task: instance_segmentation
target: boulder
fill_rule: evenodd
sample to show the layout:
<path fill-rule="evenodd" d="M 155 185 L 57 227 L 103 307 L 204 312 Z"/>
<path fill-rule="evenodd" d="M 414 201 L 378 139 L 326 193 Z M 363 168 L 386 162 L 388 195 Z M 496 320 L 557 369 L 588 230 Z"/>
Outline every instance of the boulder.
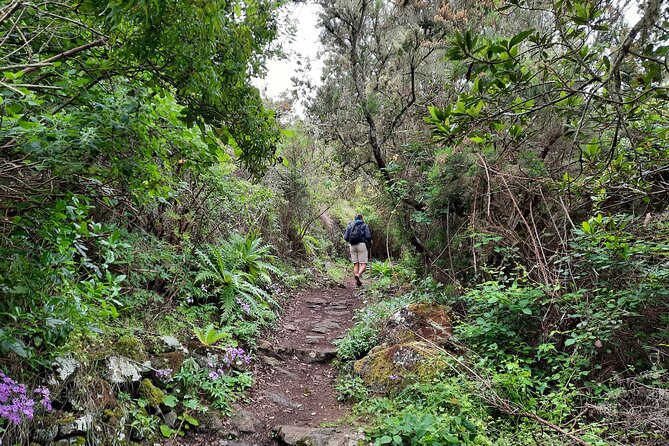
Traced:
<path fill-rule="evenodd" d="M 71 421 L 66 421 L 61 424 L 59 428 L 59 437 L 67 437 L 75 435 L 85 435 L 91 428 L 93 424 L 93 417 L 91 414 L 87 414 Z"/>
<path fill-rule="evenodd" d="M 198 420 L 200 424 L 195 428 L 198 432 L 209 433 L 217 433 L 223 431 L 224 427 L 224 423 L 218 411 L 214 410 L 209 410 L 209 411 L 195 416 Z"/>
<path fill-rule="evenodd" d="M 56 358 L 53 365 L 58 371 L 58 377 L 62 383 L 69 378 L 81 367 L 81 363 L 69 355 L 65 355 Z"/>
<path fill-rule="evenodd" d="M 378 346 L 371 350 L 367 356 L 354 363 L 354 369 L 367 385 L 375 391 L 387 392 L 392 389 L 402 387 L 409 382 L 408 377 L 412 380 L 432 377 L 440 369 L 441 364 L 434 360 L 440 356 L 440 351 L 430 344 L 420 341 L 412 341 L 387 347 Z"/>
<path fill-rule="evenodd" d="M 452 325 L 450 315 L 446 306 L 432 303 L 415 303 L 402 308 L 389 318 L 380 334 L 380 342 L 389 345 L 399 344 L 411 341 L 423 341 L 445 347 L 452 335 Z"/>
<path fill-rule="evenodd" d="M 273 434 L 284 443 L 291 446 L 356 446 L 364 440 L 364 435 L 349 431 L 341 431 L 331 428 L 314 428 L 286 425 L 273 427 Z"/>
<path fill-rule="evenodd" d="M 161 336 L 160 338 L 165 347 L 167 352 L 179 351 L 184 353 L 188 352 L 185 346 L 176 338 L 172 336 Z"/>
<path fill-rule="evenodd" d="M 107 376 L 109 381 L 114 384 L 119 384 L 127 382 L 135 382 L 140 381 L 142 373 L 149 370 L 150 363 L 141 364 L 128 358 L 121 356 L 111 356 L 107 358 Z"/>
<path fill-rule="evenodd" d="M 278 405 L 287 409 L 297 409 L 301 407 L 301 405 L 292 401 L 289 399 L 279 394 L 271 392 L 268 392 L 266 395 L 270 401 Z"/>
<path fill-rule="evenodd" d="M 244 433 L 252 433 L 256 432 L 258 424 L 258 420 L 251 412 L 244 410 L 240 409 L 235 412 L 230 419 L 230 423 L 231 427 L 237 431 Z"/>
<path fill-rule="evenodd" d="M 159 355 L 156 368 L 170 369 L 172 374 L 175 374 L 179 372 L 183 363 L 186 358 L 184 352 L 180 351 L 175 351 L 171 352 L 167 352 Z"/>

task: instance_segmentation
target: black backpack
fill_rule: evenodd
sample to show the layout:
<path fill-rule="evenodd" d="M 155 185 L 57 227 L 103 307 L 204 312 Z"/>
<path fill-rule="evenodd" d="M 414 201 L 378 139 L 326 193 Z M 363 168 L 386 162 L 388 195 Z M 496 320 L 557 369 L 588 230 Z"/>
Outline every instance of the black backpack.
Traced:
<path fill-rule="evenodd" d="M 349 234 L 349 243 L 353 245 L 353 244 L 357 244 L 361 243 L 365 241 L 365 237 L 364 224 L 353 224 L 353 225 Z"/>

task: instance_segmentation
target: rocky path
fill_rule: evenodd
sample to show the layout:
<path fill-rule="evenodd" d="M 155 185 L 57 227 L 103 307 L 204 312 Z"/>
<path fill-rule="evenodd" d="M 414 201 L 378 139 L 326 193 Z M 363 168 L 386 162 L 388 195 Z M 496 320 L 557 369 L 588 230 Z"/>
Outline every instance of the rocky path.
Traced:
<path fill-rule="evenodd" d="M 210 435 L 193 436 L 187 442 L 192 445 L 249 446 L 259 446 L 283 444 L 310 444 L 328 446 L 345 446 L 357 444 L 354 435 L 339 425 L 339 421 L 347 416 L 349 407 L 337 400 L 334 388 L 337 374 L 330 363 L 335 356 L 333 341 L 344 335 L 353 323 L 354 310 L 362 306 L 360 295 L 352 280 L 342 288 L 322 289 L 299 293 L 291 297 L 276 329 L 258 343 L 258 360 L 254 368 L 255 384 L 246 401 L 236 406 L 236 411 L 214 438 Z"/>

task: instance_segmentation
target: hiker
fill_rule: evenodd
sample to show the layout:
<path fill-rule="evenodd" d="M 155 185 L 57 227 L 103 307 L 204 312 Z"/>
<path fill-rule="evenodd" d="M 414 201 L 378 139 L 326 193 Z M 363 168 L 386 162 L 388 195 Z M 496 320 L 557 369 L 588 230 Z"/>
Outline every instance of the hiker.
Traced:
<path fill-rule="evenodd" d="M 357 214 L 354 221 L 349 223 L 344 234 L 344 238 L 350 245 L 351 259 L 354 265 L 353 270 L 356 283 L 358 287 L 362 286 L 361 277 L 366 268 L 368 260 L 368 253 L 367 244 L 371 243 L 372 236 L 368 225 L 364 223 L 362 214 Z"/>

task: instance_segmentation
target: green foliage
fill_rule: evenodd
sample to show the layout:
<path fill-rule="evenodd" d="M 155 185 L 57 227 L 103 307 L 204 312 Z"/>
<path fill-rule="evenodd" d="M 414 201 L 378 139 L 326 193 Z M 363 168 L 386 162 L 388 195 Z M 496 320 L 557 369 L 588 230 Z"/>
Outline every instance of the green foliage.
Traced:
<path fill-rule="evenodd" d="M 230 415 L 232 411 L 231 404 L 240 398 L 241 392 L 249 388 L 253 384 L 253 379 L 250 373 L 237 371 L 231 369 L 224 373 L 215 370 L 217 365 L 212 363 L 212 367 L 202 367 L 193 359 L 189 358 L 183 364 L 179 372 L 174 376 L 177 386 L 186 392 L 184 399 L 198 401 L 201 396 L 211 402 L 212 407 Z"/>
<path fill-rule="evenodd" d="M 372 260 L 367 266 L 372 276 L 376 278 L 375 286 L 382 289 L 398 283 L 411 283 L 417 279 L 416 260 L 406 253 L 398 262 L 392 262 L 391 260 L 381 261 Z"/>
<path fill-rule="evenodd" d="M 276 304 L 268 292 L 259 286 L 272 282 L 269 273 L 279 271 L 268 262 L 273 258 L 269 253 L 269 247 L 261 244 L 261 239 L 253 234 L 244 237 L 235 234 L 230 240 L 219 246 L 211 246 L 207 255 L 199 250 L 195 250 L 199 272 L 196 276 L 195 281 L 202 284 L 206 293 L 216 296 L 220 303 L 221 307 L 226 313 L 230 313 L 237 305 L 241 306 L 241 311 L 258 316 L 262 315 L 261 308 Z"/>
<path fill-rule="evenodd" d="M 232 337 L 231 333 L 227 330 L 220 330 L 215 328 L 213 324 L 210 324 L 203 328 L 193 327 L 193 330 L 198 340 L 202 345 L 207 346 L 212 346 L 219 341 L 224 340 L 230 340 Z"/>
<path fill-rule="evenodd" d="M 6 5 L 0 25 L 0 58 L 5 66 L 0 89 L 1 139 L 0 172 L 0 209 L 5 217 L 0 224 L 0 352 L 12 362 L 29 361 L 30 367 L 48 366 L 73 334 L 77 336 L 100 331 L 120 316 L 138 323 L 141 316 L 129 310 L 160 305 L 169 313 L 176 305 L 207 297 L 195 284 L 190 243 L 213 242 L 228 236 L 231 229 L 276 231 L 269 190 L 234 177 L 234 159 L 250 174 L 262 174 L 274 157 L 279 131 L 273 112 L 265 109 L 257 89 L 250 84 L 250 75 L 260 74 L 276 33 L 274 13 L 278 4 L 263 1 L 253 3 L 218 1 L 199 4 L 174 1 L 134 3 L 129 1 L 44 3 L 30 0 Z M 264 247 L 251 243 L 239 288 L 254 284 L 244 292 L 266 302 L 259 286 L 266 284 L 270 267 L 256 262 L 270 260 Z M 212 318 L 204 309 L 191 318 Z"/>
<path fill-rule="evenodd" d="M 355 325 L 342 339 L 335 341 L 338 357 L 343 360 L 350 360 L 360 358 L 372 348 L 376 345 L 378 335 L 383 327 L 386 319 L 399 309 L 409 304 L 421 300 L 418 296 L 411 294 L 405 294 L 399 297 L 381 300 L 358 311 L 355 316 Z"/>
<path fill-rule="evenodd" d="M 468 392 L 464 382 L 455 377 L 440 376 L 431 381 L 411 385 L 398 394 L 391 397 L 373 399 L 366 404 L 357 404 L 356 410 L 375 415 L 376 422 L 368 432 L 368 435 L 375 445 L 390 444 L 432 445 L 436 444 L 469 445 L 488 445 L 492 444 L 486 437 L 487 422 L 486 421 L 485 406 Z"/>
<path fill-rule="evenodd" d="M 0 293 L 3 297 L 0 307 L 0 319 L 3 327 L 0 331 L 0 348 L 3 354 L 12 353 L 28 359 L 35 366 L 55 355 L 66 341 L 68 334 L 74 330 L 84 331 L 95 330 L 97 325 L 118 316 L 118 298 L 125 276 L 114 274 L 111 268 L 126 245 L 120 240 L 119 233 L 112 227 L 94 222 L 90 216 L 91 207 L 84 197 L 73 196 L 56 202 L 53 208 L 15 218 L 16 230 L 0 245 L 1 257 Z M 18 246 L 22 246 L 22 250 L 14 250 Z"/>
<path fill-rule="evenodd" d="M 369 390 L 365 385 L 363 380 L 360 377 L 350 373 L 340 373 L 335 386 L 338 395 L 337 398 L 343 401 L 349 401 L 358 402 L 367 400 L 370 394 Z"/>
<path fill-rule="evenodd" d="M 280 276 L 280 272 L 272 263 L 276 258 L 270 254 L 272 247 L 263 243 L 261 238 L 258 234 L 250 233 L 245 236 L 237 234 L 232 234 L 229 239 L 225 241 L 222 248 L 226 253 L 229 268 L 247 273 L 250 282 L 254 284 L 271 284 L 270 272 Z"/>
<path fill-rule="evenodd" d="M 466 322 L 458 327 L 458 334 L 481 354 L 497 358 L 517 355 L 538 371 L 551 375 L 562 367 L 571 367 L 572 372 L 560 379 L 581 379 L 602 368 L 612 353 L 637 367 L 646 368 L 652 365 L 648 352 L 660 348 L 667 335 L 659 317 L 650 323 L 643 315 L 666 312 L 668 271 L 660 260 L 668 255 L 669 247 L 666 242 L 667 224 L 663 221 L 655 222 L 652 233 L 638 228 L 630 216 L 604 217 L 600 215 L 584 222 L 581 228 L 574 230 L 571 250 L 555 263 L 564 281 L 550 286 L 534 283 L 526 278 L 502 279 L 483 283 L 466 293 L 462 298 L 468 310 Z M 559 312 L 551 317 L 550 310 L 559 308 Z"/>

